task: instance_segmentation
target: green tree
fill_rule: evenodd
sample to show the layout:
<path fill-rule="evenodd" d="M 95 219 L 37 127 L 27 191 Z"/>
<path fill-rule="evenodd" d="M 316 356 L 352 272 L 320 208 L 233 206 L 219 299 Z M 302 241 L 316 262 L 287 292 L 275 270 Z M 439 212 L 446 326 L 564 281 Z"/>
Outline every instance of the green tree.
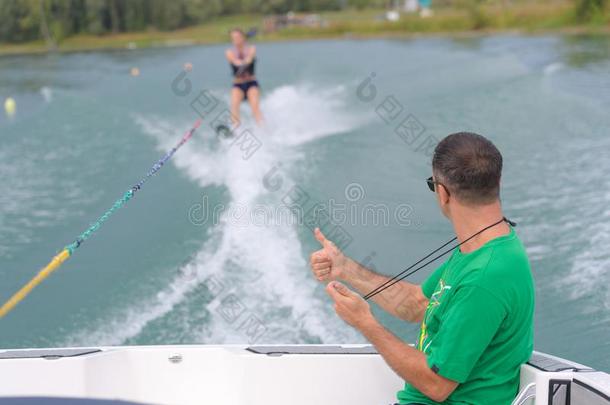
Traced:
<path fill-rule="evenodd" d="M 576 7 L 576 16 L 579 21 L 583 22 L 587 22 L 599 20 L 605 20 L 604 15 L 608 4 L 608 0 L 578 0 Z"/>
<path fill-rule="evenodd" d="M 40 37 L 39 26 L 39 13 L 35 11 L 35 5 L 31 1 L 23 0 L 15 0 L 11 1 L 0 1 L 0 33 L 0 40 L 7 42 L 20 42 L 35 39 Z"/>

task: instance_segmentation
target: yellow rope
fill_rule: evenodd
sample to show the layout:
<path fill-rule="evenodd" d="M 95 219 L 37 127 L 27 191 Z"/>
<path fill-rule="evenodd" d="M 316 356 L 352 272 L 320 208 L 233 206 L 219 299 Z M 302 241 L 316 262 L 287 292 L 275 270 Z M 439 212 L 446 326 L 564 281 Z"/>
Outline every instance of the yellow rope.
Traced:
<path fill-rule="evenodd" d="M 33 278 L 17 292 L 4 304 L 0 308 L 0 318 L 4 317 L 9 312 L 20 302 L 39 284 L 45 279 L 65 261 L 70 257 L 70 253 L 66 248 L 58 254 Z"/>
<path fill-rule="evenodd" d="M 123 195 L 120 199 L 115 202 L 111 208 L 107 211 L 72 243 L 68 245 L 58 254 L 33 278 L 16 293 L 5 303 L 0 308 L 0 319 L 8 313 L 32 291 L 37 286 L 56 270 L 66 260 L 72 255 L 74 251 L 96 231 L 100 228 L 103 223 L 117 210 L 121 207 L 134 196 L 135 192 L 139 190 L 145 182 L 161 169 L 164 165 L 182 145 L 190 139 L 196 130 L 202 124 L 199 118 L 193 126 L 170 151 L 157 161 L 143 178 Z"/>

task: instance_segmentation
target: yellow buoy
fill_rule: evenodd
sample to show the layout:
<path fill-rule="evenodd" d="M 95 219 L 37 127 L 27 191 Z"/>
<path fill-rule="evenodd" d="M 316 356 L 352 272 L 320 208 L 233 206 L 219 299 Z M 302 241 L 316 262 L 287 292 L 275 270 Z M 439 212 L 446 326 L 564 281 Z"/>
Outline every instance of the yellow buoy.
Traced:
<path fill-rule="evenodd" d="M 16 111 L 16 103 L 14 99 L 10 97 L 9 97 L 5 99 L 4 105 L 5 113 L 9 116 L 11 116 L 15 115 Z"/>

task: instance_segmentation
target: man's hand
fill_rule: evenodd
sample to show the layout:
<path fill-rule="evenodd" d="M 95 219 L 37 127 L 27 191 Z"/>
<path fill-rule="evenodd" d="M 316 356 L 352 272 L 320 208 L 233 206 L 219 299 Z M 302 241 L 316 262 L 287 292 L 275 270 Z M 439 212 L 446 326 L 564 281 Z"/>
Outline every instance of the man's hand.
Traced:
<path fill-rule="evenodd" d="M 369 304 L 361 296 L 347 288 L 344 284 L 334 281 L 327 285 L 326 290 L 335 303 L 335 311 L 344 321 L 356 329 L 361 330 L 375 323 L 376 321 L 371 312 Z"/>
<path fill-rule="evenodd" d="M 374 345 L 377 350 L 392 369 L 401 377 L 425 395 L 434 401 L 439 402 L 444 402 L 459 384 L 455 381 L 450 380 L 433 371 L 428 364 L 426 354 L 406 344 L 381 325 L 372 314 L 368 302 L 339 282 L 333 281 L 327 285 L 326 290 L 335 303 L 335 311 L 343 320 L 361 332 L 366 339 Z"/>
<path fill-rule="evenodd" d="M 336 280 L 343 277 L 348 261 L 347 257 L 336 247 L 334 243 L 328 240 L 322 233 L 319 228 L 315 228 L 314 234 L 316 238 L 322 246 L 323 248 L 311 254 L 310 259 L 310 265 L 315 277 L 320 281 L 329 281 Z"/>

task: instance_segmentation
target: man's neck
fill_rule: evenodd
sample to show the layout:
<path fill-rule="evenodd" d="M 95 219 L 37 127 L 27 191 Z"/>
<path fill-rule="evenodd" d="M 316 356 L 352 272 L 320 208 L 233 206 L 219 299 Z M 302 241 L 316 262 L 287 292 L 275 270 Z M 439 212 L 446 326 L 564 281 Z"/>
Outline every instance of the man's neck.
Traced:
<path fill-rule="evenodd" d="M 478 232 L 502 219 L 503 215 L 500 202 L 499 201 L 487 205 L 474 207 L 461 205 L 452 208 L 451 219 L 459 244 L 463 242 Z M 510 232 L 510 228 L 506 222 L 500 222 L 500 223 L 476 236 L 469 241 L 460 246 L 460 250 L 464 253 L 469 253 L 479 248 L 489 241 Z"/>

